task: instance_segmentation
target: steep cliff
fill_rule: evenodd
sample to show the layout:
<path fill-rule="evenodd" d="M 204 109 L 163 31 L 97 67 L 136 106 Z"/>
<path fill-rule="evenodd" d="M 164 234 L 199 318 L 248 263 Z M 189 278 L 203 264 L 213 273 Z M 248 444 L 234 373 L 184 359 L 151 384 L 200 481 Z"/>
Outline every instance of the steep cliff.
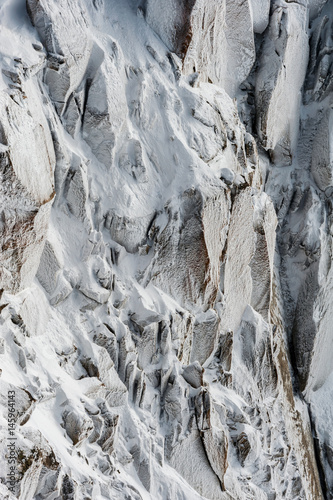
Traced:
<path fill-rule="evenodd" d="M 333 0 L 140 0 L 4 0 L 0 6 L 0 168 L 2 181 L 0 187 L 0 426 L 0 494 L 7 499 L 224 500 L 333 499 L 332 293 L 333 99 Z M 15 390 L 15 486 L 8 490 L 9 396 Z"/>

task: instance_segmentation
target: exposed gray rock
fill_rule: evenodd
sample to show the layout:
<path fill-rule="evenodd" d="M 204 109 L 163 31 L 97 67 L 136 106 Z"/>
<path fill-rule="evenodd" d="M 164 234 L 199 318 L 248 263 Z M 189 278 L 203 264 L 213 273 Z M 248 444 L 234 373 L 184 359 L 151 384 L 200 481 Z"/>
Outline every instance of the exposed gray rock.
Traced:
<path fill-rule="evenodd" d="M 147 235 L 150 224 L 154 218 L 154 214 L 151 214 L 137 218 L 130 218 L 126 216 L 121 216 L 116 213 L 116 209 L 109 213 L 110 221 L 110 230 L 111 238 L 120 244 L 124 246 L 127 251 L 134 254 L 147 240 L 148 235 Z"/>
<path fill-rule="evenodd" d="M 199 429 L 207 456 L 213 470 L 220 481 L 222 491 L 225 491 L 224 478 L 228 465 L 227 453 L 228 449 L 228 440 L 220 421 L 213 407 L 209 393 L 204 389 L 196 399 L 196 417 L 198 428 Z"/>
<path fill-rule="evenodd" d="M 199 363 L 203 365 L 215 349 L 218 335 L 219 325 L 219 319 L 214 310 L 209 310 L 196 316 L 193 328 L 193 337 L 191 353 L 191 361 L 199 361 Z"/>
<path fill-rule="evenodd" d="M 50 294 L 54 293 L 57 283 L 57 277 L 61 268 L 61 267 L 51 243 L 47 240 L 45 243 L 43 252 L 41 256 L 40 262 L 36 276 L 46 291 Z"/>
<path fill-rule="evenodd" d="M 63 424 L 67 434 L 72 441 L 75 446 L 80 443 L 89 436 L 93 429 L 93 425 L 89 417 L 79 412 L 73 407 L 66 407 L 62 414 Z"/>
<path fill-rule="evenodd" d="M 194 308 L 200 304 L 206 310 L 215 300 L 217 292 L 220 261 L 225 242 L 225 229 L 228 223 L 228 198 L 224 191 L 214 188 L 210 191 L 201 193 L 196 190 L 188 190 L 182 195 L 180 208 L 179 212 L 174 213 L 171 209 L 168 214 L 169 222 L 165 228 L 156 238 L 156 251 L 164 265 L 160 267 L 158 262 L 153 262 L 150 272 L 152 281 L 187 307 Z M 174 262 L 181 260 L 185 264 L 179 268 L 174 266 Z"/>
<path fill-rule="evenodd" d="M 233 331 L 239 324 L 246 305 L 250 303 L 266 318 L 270 301 L 272 272 L 274 256 L 274 247 L 276 220 L 276 216 L 271 202 L 263 196 L 257 201 L 251 196 L 251 192 L 248 187 L 238 195 L 234 203 L 228 238 L 228 243 L 225 268 L 224 285 L 226 305 L 225 320 L 222 326 L 225 330 L 229 329 Z"/>
<path fill-rule="evenodd" d="M 324 191 L 333 184 L 332 171 L 332 165 L 331 160 L 332 156 L 331 149 L 331 143 L 330 136 L 332 128 L 332 111 L 328 111 L 321 116 L 320 117 L 320 121 L 316 129 L 316 133 L 312 148 L 311 172 L 316 183 L 319 188 Z"/>
<path fill-rule="evenodd" d="M 243 431 L 238 437 L 236 443 L 238 451 L 239 457 L 239 459 L 242 465 L 244 465 L 244 463 L 251 449 L 251 446 L 248 439 L 246 434 Z"/>
<path fill-rule="evenodd" d="M 197 388 L 201 387 L 203 384 L 203 369 L 198 361 L 193 362 L 195 363 L 189 365 L 185 367 L 182 373 L 182 375 L 184 378 L 192 387 Z"/>
<path fill-rule="evenodd" d="M 47 230 L 50 211 L 54 194 L 53 176 L 55 161 L 53 145 L 48 125 L 41 106 L 41 100 L 32 84 L 27 82 L 26 89 L 26 101 L 18 106 L 7 94 L 2 94 L 0 104 L 2 110 L 1 117 L 1 150 L 0 154 L 1 172 L 1 188 L 0 193 L 2 204 L 0 231 L 2 235 L 1 240 L 2 249 L 0 263 L 0 274 L 1 288 L 9 291 L 16 292 L 29 285 L 36 274 Z M 31 166 L 31 157 L 33 161 Z"/>

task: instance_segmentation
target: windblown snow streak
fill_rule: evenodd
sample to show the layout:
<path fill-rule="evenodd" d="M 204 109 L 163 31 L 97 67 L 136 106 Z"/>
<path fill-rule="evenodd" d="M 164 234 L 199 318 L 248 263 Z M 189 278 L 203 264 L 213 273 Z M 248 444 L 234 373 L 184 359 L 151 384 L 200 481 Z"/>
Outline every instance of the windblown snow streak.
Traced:
<path fill-rule="evenodd" d="M 17 466 L 16 497 L 25 500 L 61 499 L 168 500 L 310 500 L 333 499 L 333 337 L 332 211 L 333 179 L 333 0 L 121 0 L 3 0 L 0 6 L 0 201 L 0 303 L 1 497 L 8 500 L 16 498 L 8 489 L 7 392 L 15 390 Z"/>

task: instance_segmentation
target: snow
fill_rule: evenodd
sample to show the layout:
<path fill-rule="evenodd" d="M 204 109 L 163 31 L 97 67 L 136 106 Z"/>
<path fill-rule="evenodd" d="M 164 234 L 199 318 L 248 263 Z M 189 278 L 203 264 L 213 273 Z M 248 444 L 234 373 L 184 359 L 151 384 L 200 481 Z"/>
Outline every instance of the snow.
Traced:
<path fill-rule="evenodd" d="M 321 155 L 322 134 L 316 139 L 316 125 L 325 104 L 301 102 L 301 91 L 307 71 L 308 8 L 299 4 L 279 2 L 269 20 L 269 1 L 195 2 L 193 11 L 184 13 L 194 32 L 186 55 L 176 50 L 175 28 L 182 20 L 182 5 L 176 2 L 96 0 L 28 1 L 33 28 L 22 0 L 0 2 L 0 60 L 1 152 L 10 158 L 10 176 L 5 179 L 1 204 L 12 212 L 2 220 L 2 230 L 12 221 L 13 245 L 0 261 L 5 292 L 0 297 L 1 360 L 1 396 L 9 383 L 17 388 L 25 422 L 16 428 L 20 448 L 28 457 L 34 446 L 42 453 L 44 481 L 36 464 L 23 476 L 21 498 L 54 498 L 65 494 L 67 480 L 72 483 L 76 498 L 155 500 L 322 498 L 307 411 L 292 385 L 288 342 L 297 345 L 297 367 L 305 378 L 304 394 L 322 447 L 333 446 L 330 430 L 331 414 L 331 289 L 329 215 L 323 216 L 323 187 L 314 173 Z M 259 136 L 254 138 L 238 116 L 239 85 L 248 79 L 256 58 L 255 33 L 264 35 L 255 84 L 255 105 L 261 118 Z M 310 312 L 296 339 L 290 339 L 294 318 L 301 318 L 304 304 Z M 26 243 L 27 230 L 18 223 L 29 219 L 36 212 L 35 235 Z M 317 294 L 311 286 L 317 264 L 322 290 Z M 1 428 L 5 434 L 7 409 L 1 398 Z M 195 382 L 183 373 L 187 367 L 196 369 Z M 3 447 L 1 451 L 1 478 L 6 467 Z M 327 154 L 330 161 L 332 136 L 329 129 Z M 58 465 L 49 467 L 50 448 Z M 32 404 L 27 409 L 22 402 L 30 393 Z M 309 142 L 304 131 L 308 123 L 312 136 Z M 14 250 L 28 247 L 18 258 Z M 8 494 L 0 482 L 0 495 Z"/>

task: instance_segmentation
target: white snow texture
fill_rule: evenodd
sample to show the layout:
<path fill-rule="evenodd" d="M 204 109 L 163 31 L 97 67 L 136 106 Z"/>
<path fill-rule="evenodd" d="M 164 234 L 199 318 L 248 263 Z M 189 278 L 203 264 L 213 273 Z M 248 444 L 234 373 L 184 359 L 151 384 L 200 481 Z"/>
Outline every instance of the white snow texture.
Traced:
<path fill-rule="evenodd" d="M 333 500 L 333 274 L 331 263 L 333 248 L 333 0 L 0 0 L 0 497 L 9 500 Z M 10 484 L 9 438 L 15 436 L 15 482 Z M 9 426 L 12 406 L 15 410 L 15 426 Z M 14 405 L 7 397 L 15 392 Z"/>

